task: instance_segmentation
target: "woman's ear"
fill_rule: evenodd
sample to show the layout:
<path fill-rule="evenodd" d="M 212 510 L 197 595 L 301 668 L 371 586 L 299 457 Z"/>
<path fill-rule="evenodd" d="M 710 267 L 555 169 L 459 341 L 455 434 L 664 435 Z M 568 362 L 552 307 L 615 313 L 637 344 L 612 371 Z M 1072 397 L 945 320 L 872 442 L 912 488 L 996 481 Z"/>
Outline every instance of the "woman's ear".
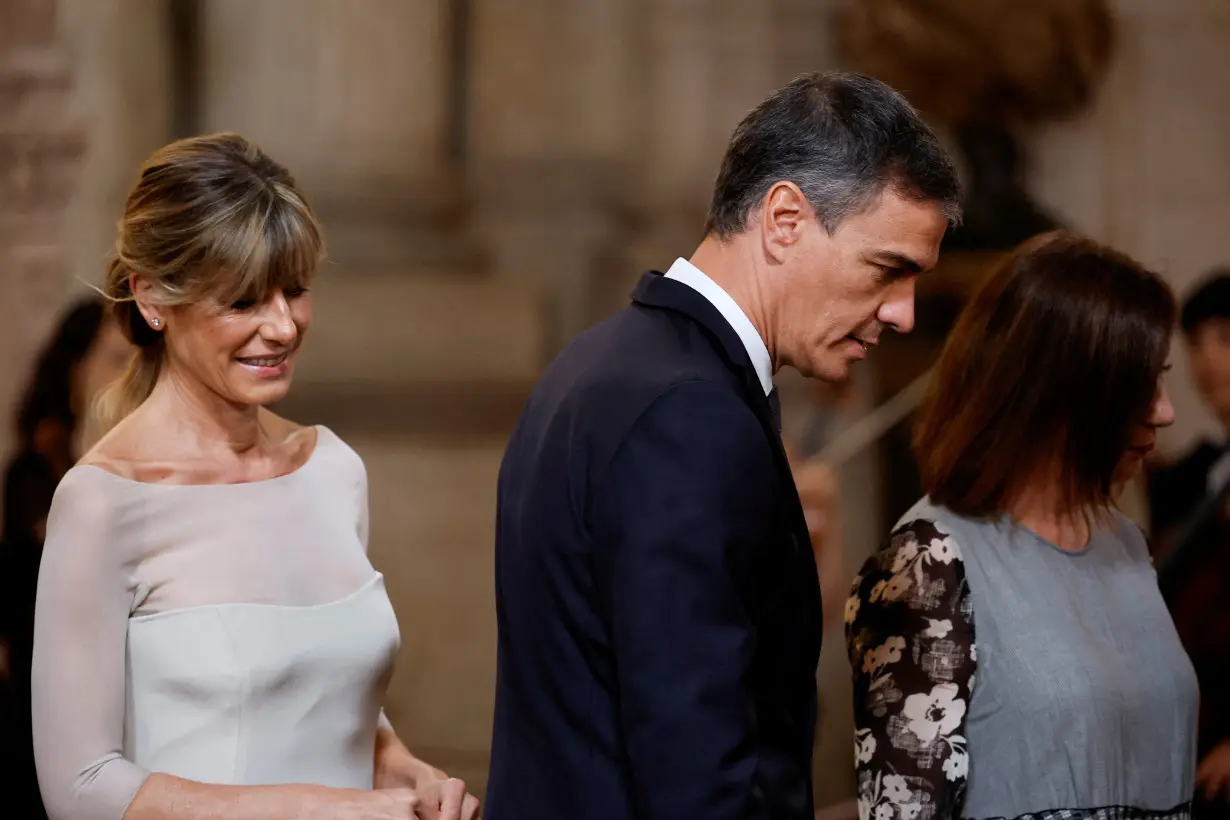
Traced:
<path fill-rule="evenodd" d="M 157 305 L 152 298 L 154 291 L 153 283 L 146 277 L 139 273 L 135 273 L 129 276 L 129 287 L 134 299 L 137 308 L 148 325 L 156 330 L 160 330 L 164 323 Z"/>

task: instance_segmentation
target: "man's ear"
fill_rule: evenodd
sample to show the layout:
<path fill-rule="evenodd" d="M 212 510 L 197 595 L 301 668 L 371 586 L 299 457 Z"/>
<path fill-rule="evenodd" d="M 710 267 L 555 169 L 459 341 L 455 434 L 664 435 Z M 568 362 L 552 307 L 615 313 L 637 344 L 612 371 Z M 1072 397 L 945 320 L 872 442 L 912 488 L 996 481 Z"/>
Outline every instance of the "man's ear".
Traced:
<path fill-rule="evenodd" d="M 763 199 L 759 217 L 766 248 L 771 257 L 780 262 L 788 250 L 801 239 L 805 221 L 811 216 L 812 207 L 796 183 L 781 180 L 773 185 Z"/>

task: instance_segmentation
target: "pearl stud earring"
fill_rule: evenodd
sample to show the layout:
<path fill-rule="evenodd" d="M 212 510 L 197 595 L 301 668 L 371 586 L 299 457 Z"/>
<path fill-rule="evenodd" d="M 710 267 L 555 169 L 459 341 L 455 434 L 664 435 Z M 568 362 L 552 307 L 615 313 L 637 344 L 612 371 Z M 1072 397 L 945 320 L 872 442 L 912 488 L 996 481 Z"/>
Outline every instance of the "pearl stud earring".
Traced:
<path fill-rule="evenodd" d="M 160 327 L 162 321 L 156 317 L 151 319 L 151 323 L 152 327 L 156 329 Z"/>

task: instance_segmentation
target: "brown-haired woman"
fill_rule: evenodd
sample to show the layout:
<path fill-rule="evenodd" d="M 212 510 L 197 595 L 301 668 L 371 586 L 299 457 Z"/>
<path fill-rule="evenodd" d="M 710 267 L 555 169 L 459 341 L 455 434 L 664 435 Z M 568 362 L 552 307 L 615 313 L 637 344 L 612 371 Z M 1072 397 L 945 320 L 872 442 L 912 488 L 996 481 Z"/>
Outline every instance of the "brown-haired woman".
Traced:
<path fill-rule="evenodd" d="M 63 477 L 51 506 L 37 597 L 33 667 L 33 722 L 38 776 L 49 816 L 57 820 L 346 818 L 372 820 L 474 816 L 478 806 L 462 785 L 412 757 L 380 711 L 400 634 L 381 577 L 367 560 L 367 492 L 365 466 L 354 452 L 326 428 L 295 425 L 263 408 L 286 395 L 311 315 L 309 285 L 324 252 L 319 226 L 288 172 L 240 136 L 222 134 L 174 142 L 149 158 L 130 194 L 103 292 L 139 353 L 125 376 L 104 399 L 111 430 Z"/>
<path fill-rule="evenodd" d="M 920 415 L 915 441 L 926 497 L 906 513 L 886 544 L 864 565 L 847 606 L 847 647 L 853 670 L 860 815 L 874 820 L 950 818 L 1167 818 L 1188 814 L 1195 772 L 1196 680 L 1163 603 L 1142 533 L 1113 507 L 1116 487 L 1137 473 L 1160 428 L 1173 422 L 1173 410 L 1162 383 L 1175 311 L 1173 296 L 1161 280 L 1122 254 L 1080 237 L 1048 233 L 1022 246 L 994 272 L 964 310 L 944 347 Z"/>

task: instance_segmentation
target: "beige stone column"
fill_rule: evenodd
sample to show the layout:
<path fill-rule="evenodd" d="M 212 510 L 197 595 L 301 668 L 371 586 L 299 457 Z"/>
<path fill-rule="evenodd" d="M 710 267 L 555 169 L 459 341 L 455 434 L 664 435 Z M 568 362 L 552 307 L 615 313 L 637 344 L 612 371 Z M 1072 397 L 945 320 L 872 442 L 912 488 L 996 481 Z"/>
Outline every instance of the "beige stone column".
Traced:
<path fill-rule="evenodd" d="M 0 109 L 6 113 L 0 128 L 0 271 L 5 296 L 0 301 L 0 326 L 5 352 L 0 369 L 0 411 L 5 422 L 0 427 L 0 448 L 6 453 L 11 445 L 10 420 L 14 402 L 25 383 L 32 358 L 52 323 L 65 295 L 64 216 L 75 187 L 86 134 L 71 116 L 69 102 L 73 77 L 57 36 L 56 21 L 57 4 L 52 0 L 14 0 L 0 5 Z"/>
<path fill-rule="evenodd" d="M 552 308 L 552 345 L 556 348 L 589 324 L 590 287 L 615 214 L 612 192 L 624 172 L 629 141 L 635 130 L 629 105 L 637 78 L 631 66 L 630 39 L 638 24 L 635 4 L 621 0 L 474 0 L 473 20 L 472 153 L 469 181 L 474 204 L 474 229 L 492 254 L 499 275 L 542 285 Z"/>
<path fill-rule="evenodd" d="M 617 265 L 631 271 L 670 264 L 676 256 L 689 254 L 700 240 L 714 180 L 731 133 L 739 121 L 769 93 L 799 73 L 833 68 L 827 26 L 833 0 L 781 0 L 749 3 L 738 0 L 635 0 L 639 21 L 633 56 L 637 71 L 632 167 L 619 196 L 634 219 Z M 611 307 L 622 303 L 628 282 L 614 279 Z"/>
<path fill-rule="evenodd" d="M 202 130 L 236 130 L 252 138 L 273 157 L 290 168 L 326 222 L 334 258 L 360 264 L 362 259 L 386 264 L 405 255 L 396 235 L 413 223 L 437 216 L 456 197 L 444 159 L 444 0 L 210 0 L 203 4 L 202 52 Z"/>
<path fill-rule="evenodd" d="M 66 253 L 72 289 L 82 291 L 85 283 L 97 284 L 103 275 L 107 257 L 114 245 L 116 225 L 122 214 L 124 201 L 144 158 L 170 139 L 171 92 L 166 0 L 58 0 L 59 31 L 75 70 L 72 106 L 89 136 L 77 186 L 66 217 Z"/>
<path fill-rule="evenodd" d="M 639 186 L 652 206 L 702 212 L 732 128 L 775 84 L 772 4 L 716 1 L 701 4 L 692 0 L 640 0 L 644 13 L 641 59 L 646 76 L 642 86 Z"/>

